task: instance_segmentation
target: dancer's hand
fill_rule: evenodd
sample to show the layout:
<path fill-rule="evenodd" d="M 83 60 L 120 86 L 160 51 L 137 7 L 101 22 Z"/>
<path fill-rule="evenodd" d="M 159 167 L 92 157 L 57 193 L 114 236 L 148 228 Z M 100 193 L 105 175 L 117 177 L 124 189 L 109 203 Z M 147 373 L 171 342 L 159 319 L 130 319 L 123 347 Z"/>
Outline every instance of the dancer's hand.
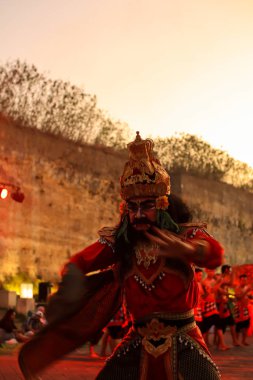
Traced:
<path fill-rule="evenodd" d="M 157 227 L 152 226 L 150 232 L 145 231 L 145 236 L 154 244 L 158 245 L 158 255 L 166 257 L 175 258 L 179 258 L 183 260 L 190 261 L 194 261 L 194 260 L 198 254 L 197 249 L 199 246 L 199 244 L 195 244 L 184 240 L 178 235 L 174 233 L 167 230 L 162 230 Z M 201 240 L 201 245 L 209 244 L 203 240 Z"/>

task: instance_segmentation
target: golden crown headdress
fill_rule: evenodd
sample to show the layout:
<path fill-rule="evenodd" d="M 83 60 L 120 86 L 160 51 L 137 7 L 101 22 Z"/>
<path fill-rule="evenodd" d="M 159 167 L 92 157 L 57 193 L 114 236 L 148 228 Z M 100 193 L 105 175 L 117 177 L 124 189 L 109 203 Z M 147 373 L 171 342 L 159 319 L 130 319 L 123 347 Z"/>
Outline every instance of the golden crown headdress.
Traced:
<path fill-rule="evenodd" d="M 129 152 L 129 160 L 125 165 L 120 181 L 121 189 L 121 197 L 125 200 L 135 197 L 160 197 L 170 193 L 170 177 L 166 170 L 162 166 L 159 160 L 155 158 L 153 152 L 154 142 L 150 139 L 143 140 L 140 136 L 139 132 L 136 132 L 136 136 L 135 140 L 127 145 Z"/>

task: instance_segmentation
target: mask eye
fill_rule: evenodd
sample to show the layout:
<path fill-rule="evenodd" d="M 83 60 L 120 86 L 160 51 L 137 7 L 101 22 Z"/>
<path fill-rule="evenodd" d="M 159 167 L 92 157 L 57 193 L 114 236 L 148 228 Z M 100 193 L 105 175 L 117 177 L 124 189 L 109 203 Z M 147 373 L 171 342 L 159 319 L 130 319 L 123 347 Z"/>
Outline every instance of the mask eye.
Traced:
<path fill-rule="evenodd" d="M 151 210 L 155 208 L 155 202 L 151 201 L 150 201 L 146 202 L 140 203 L 135 203 L 131 202 L 127 203 L 127 209 L 130 211 L 135 213 L 138 212 L 139 209 L 143 212 Z"/>
<path fill-rule="evenodd" d="M 140 207 L 143 211 L 147 211 L 151 210 L 155 208 L 155 203 L 153 202 L 147 202 L 142 204 L 141 203 Z"/>
<path fill-rule="evenodd" d="M 127 209 L 132 212 L 137 212 L 139 208 L 139 205 L 135 203 L 127 203 Z"/>

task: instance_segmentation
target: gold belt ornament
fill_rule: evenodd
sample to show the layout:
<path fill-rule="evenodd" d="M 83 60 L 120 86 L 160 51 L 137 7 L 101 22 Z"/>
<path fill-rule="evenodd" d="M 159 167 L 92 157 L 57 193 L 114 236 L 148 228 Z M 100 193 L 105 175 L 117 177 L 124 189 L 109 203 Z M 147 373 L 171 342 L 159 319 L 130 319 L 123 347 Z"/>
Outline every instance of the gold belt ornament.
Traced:
<path fill-rule="evenodd" d="M 142 343 L 146 351 L 150 354 L 156 358 L 166 352 L 171 347 L 173 342 L 172 339 L 178 332 L 185 332 L 189 331 L 195 327 L 196 327 L 196 323 L 194 322 L 188 324 L 184 326 L 179 328 L 175 326 L 167 326 L 162 322 L 157 319 L 153 318 L 151 321 L 146 324 L 146 326 L 137 328 L 138 333 L 143 337 Z"/>

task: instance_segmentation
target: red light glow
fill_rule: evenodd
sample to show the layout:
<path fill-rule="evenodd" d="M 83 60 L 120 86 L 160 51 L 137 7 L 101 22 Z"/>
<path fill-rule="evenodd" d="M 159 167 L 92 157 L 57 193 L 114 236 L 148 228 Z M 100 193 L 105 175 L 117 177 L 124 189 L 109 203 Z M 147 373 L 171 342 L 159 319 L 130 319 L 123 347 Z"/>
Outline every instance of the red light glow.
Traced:
<path fill-rule="evenodd" d="M 0 191 L 0 195 L 1 199 L 5 199 L 8 195 L 8 190 L 6 188 L 2 188 Z"/>

